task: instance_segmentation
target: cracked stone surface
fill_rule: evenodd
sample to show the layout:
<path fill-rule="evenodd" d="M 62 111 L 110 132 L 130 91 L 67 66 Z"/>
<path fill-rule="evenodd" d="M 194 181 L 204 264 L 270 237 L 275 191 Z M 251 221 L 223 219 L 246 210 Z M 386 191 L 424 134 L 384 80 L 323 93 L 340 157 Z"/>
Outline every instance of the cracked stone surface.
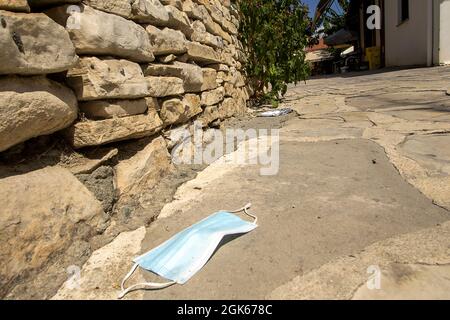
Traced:
<path fill-rule="evenodd" d="M 438 134 L 431 135 L 416 135 L 406 138 L 404 142 L 399 147 L 403 154 L 417 162 L 428 171 L 430 175 L 436 175 L 445 177 L 450 175 L 450 135 Z"/>
<path fill-rule="evenodd" d="M 450 299 L 450 280 L 448 276 L 450 273 L 450 265 L 438 265 L 434 266 L 415 264 L 404 264 L 392 263 L 383 270 L 381 278 L 382 282 L 379 289 L 373 290 L 370 286 L 364 285 L 358 289 L 353 297 L 354 300 L 397 300 L 401 299 L 416 300 L 431 299 L 436 300 L 443 299 L 447 300 Z"/>
<path fill-rule="evenodd" d="M 302 118 L 328 119 L 332 116 L 343 116 L 347 127 L 356 127 L 354 114 L 358 114 L 360 124 L 365 118 L 373 124 L 365 128 L 363 138 L 368 139 L 380 145 L 403 178 L 439 206 L 450 210 L 449 144 L 450 140 L 450 101 L 446 88 L 450 80 L 450 67 L 408 70 L 357 77 L 321 79 L 310 81 L 306 86 L 307 97 L 298 99 L 294 98 L 305 94 L 300 92 L 301 86 L 291 89 L 289 103 L 296 107 Z M 450 224 L 446 223 L 436 227 L 379 242 L 365 249 L 363 253 L 338 259 L 293 280 L 273 291 L 267 298 L 279 299 L 450 299 Z M 318 108 L 316 113 L 302 111 L 302 100 L 309 105 L 320 106 L 322 98 L 327 105 L 331 94 L 336 101 L 345 98 L 345 103 L 330 113 Z M 380 268 L 382 273 L 380 290 L 369 290 L 366 284 L 369 276 L 366 271 L 372 264 Z M 348 112 L 349 108 L 355 108 L 353 112 Z M 420 265 L 425 262 L 431 265 Z M 336 92 L 340 90 L 340 98 Z"/>
<path fill-rule="evenodd" d="M 311 131 L 310 124 L 300 124 L 295 130 L 307 140 L 314 141 L 318 135 L 318 131 L 324 133 L 316 141 L 320 141 L 325 137 L 330 138 L 330 132 L 335 132 L 337 138 L 345 137 L 343 130 L 364 128 L 362 137 L 371 140 L 383 147 L 390 160 L 404 178 L 429 198 L 445 208 L 450 209 L 450 194 L 447 187 L 435 188 L 436 184 L 445 185 L 448 179 L 450 155 L 446 146 L 450 135 L 450 100 L 446 94 L 450 77 L 450 67 L 438 67 L 385 72 L 374 74 L 354 74 L 343 77 L 339 76 L 310 80 L 307 84 L 293 87 L 289 91 L 286 104 L 291 106 L 305 119 L 325 120 L 340 117 L 346 121 L 338 125 Z M 370 126 L 362 125 L 368 121 Z M 350 139 L 352 134 L 346 134 Z"/>
<path fill-rule="evenodd" d="M 450 252 L 449 245 L 450 231 L 450 223 L 448 222 L 440 226 L 416 232 L 399 236 L 376 243 L 368 247 L 362 252 L 358 254 L 345 256 L 328 263 L 304 275 L 295 278 L 289 282 L 273 291 L 267 298 L 272 299 L 306 299 L 310 300 L 323 299 L 450 299 L 449 282 Z M 376 266 L 382 272 L 380 290 L 369 290 L 367 285 L 370 281 L 371 273 L 368 273 L 370 266 Z"/>
<path fill-rule="evenodd" d="M 84 267 L 86 289 L 75 295 L 66 296 L 64 287 L 58 297 L 92 298 L 89 288 L 104 279 L 105 286 L 116 287 L 122 276 L 117 272 L 94 272 L 95 261 L 104 261 L 110 255 L 114 264 L 127 265 L 134 256 L 152 249 L 176 233 L 218 210 L 238 208 L 250 201 L 254 204 L 252 210 L 259 218 L 259 228 L 222 246 L 203 269 L 185 285 L 172 287 L 161 291 L 133 292 L 128 299 L 384 299 L 449 298 L 450 260 L 450 179 L 449 171 L 450 113 L 450 98 L 446 95 L 450 81 L 450 67 L 425 69 L 391 70 L 375 73 L 362 73 L 313 79 L 304 84 L 290 87 L 283 106 L 288 106 L 298 111 L 298 116 L 289 119 L 280 132 L 280 170 L 276 176 L 260 176 L 261 166 L 212 164 L 191 181 L 180 187 L 173 202 L 167 204 L 158 220 L 137 237 L 122 237 L 118 257 L 113 251 L 114 245 L 100 252 L 100 257 Z M 367 290 L 368 269 L 372 265 L 381 270 L 381 290 Z M 144 277 L 148 281 L 165 281 L 147 272 L 139 271 L 137 277 Z M 103 297 L 112 297 L 113 290 L 104 288 Z M 235 125 L 251 127 L 251 122 Z M 137 242 L 127 246 L 126 241 Z"/>
<path fill-rule="evenodd" d="M 145 292 L 145 299 L 263 299 L 271 292 L 297 276 L 308 272 L 344 255 L 355 254 L 375 242 L 395 236 L 434 226 L 450 219 L 450 213 L 438 207 L 403 180 L 388 160 L 382 148 L 372 141 L 357 138 L 310 143 L 304 141 L 303 137 L 289 131 L 289 124 L 282 131 L 280 150 L 280 172 L 275 176 L 261 176 L 258 166 L 237 167 L 210 181 L 191 181 L 192 189 L 197 191 L 195 201 L 189 192 L 180 193 L 177 206 L 171 206 L 172 215 L 160 219 L 151 226 L 141 248 L 151 249 L 178 232 L 218 210 L 239 208 L 249 202 L 253 203 L 252 212 L 259 217 L 259 228 L 252 232 L 224 245 L 198 274 L 183 286 L 174 286 L 165 290 Z M 161 281 L 158 277 L 142 272 L 148 281 Z M 217 167 L 215 173 L 226 169 Z"/>

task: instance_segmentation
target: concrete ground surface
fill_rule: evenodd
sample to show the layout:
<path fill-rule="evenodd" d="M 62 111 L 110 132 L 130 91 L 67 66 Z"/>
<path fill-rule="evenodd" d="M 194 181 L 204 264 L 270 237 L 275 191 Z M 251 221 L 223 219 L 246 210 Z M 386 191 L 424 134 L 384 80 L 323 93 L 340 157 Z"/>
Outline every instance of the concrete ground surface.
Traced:
<path fill-rule="evenodd" d="M 66 282 L 54 299 L 116 299 L 121 280 L 131 266 L 133 257 L 150 250 L 183 229 L 217 211 L 224 209 L 234 210 L 252 201 L 252 212 L 259 216 L 259 227 L 250 234 L 227 240 L 202 270 L 183 286 L 176 285 L 164 290 L 132 292 L 125 299 L 450 299 L 450 148 L 450 98 L 446 95 L 450 82 L 450 67 L 402 70 L 385 70 L 379 73 L 353 74 L 316 79 L 291 87 L 283 105 L 294 109 L 299 116 L 289 118 L 280 131 L 280 167 L 277 176 L 260 175 L 260 166 L 229 164 L 222 159 L 206 168 L 194 179 L 179 188 L 174 200 L 164 207 L 158 220 L 149 227 L 122 234 L 107 246 L 98 250 L 82 268 L 79 287 L 74 288 Z M 163 280 L 147 272 L 138 271 L 129 283 Z M 374 282 L 373 270 L 379 270 L 378 287 L 371 291 L 367 284 Z M 251 121 L 244 126 L 251 128 Z"/>

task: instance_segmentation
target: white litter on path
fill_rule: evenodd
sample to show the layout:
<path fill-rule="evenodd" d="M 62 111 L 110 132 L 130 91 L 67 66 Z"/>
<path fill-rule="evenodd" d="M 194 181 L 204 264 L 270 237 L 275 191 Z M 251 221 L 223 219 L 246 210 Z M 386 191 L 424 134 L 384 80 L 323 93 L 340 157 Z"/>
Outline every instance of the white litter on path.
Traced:
<path fill-rule="evenodd" d="M 273 110 L 270 111 L 262 112 L 257 115 L 259 117 L 277 117 L 285 115 L 287 115 L 293 112 L 294 111 L 290 108 L 285 108 L 281 109 Z"/>

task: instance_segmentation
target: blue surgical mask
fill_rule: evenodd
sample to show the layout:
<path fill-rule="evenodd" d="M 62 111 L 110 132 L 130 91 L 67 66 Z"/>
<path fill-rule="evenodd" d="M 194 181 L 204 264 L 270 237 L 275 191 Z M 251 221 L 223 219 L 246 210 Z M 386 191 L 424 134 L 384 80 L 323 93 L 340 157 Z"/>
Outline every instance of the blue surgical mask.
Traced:
<path fill-rule="evenodd" d="M 257 228 L 257 217 L 247 212 L 251 205 L 251 203 L 239 210 L 230 212 L 222 211 L 216 213 L 188 228 L 184 230 L 154 249 L 134 260 L 134 265 L 130 271 L 125 277 L 121 286 L 122 292 L 118 298 L 122 298 L 128 293 L 137 289 L 162 289 L 175 284 L 184 284 L 200 270 L 207 262 L 211 257 L 224 237 L 228 235 L 245 234 Z M 142 283 L 134 285 L 126 290 L 124 287 L 125 283 L 131 276 L 138 267 L 154 273 L 170 281 L 163 283 Z M 243 212 L 254 219 L 254 222 L 249 222 L 242 219 L 233 213 Z"/>

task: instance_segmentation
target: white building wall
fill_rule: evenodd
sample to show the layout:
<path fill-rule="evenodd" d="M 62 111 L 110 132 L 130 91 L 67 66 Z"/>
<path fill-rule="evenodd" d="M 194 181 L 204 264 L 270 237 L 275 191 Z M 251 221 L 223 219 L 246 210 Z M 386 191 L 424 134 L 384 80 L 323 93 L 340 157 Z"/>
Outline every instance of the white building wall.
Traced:
<path fill-rule="evenodd" d="M 410 0 L 410 9 L 409 20 L 399 24 L 399 0 L 387 0 L 385 3 L 385 34 L 386 56 L 386 66 L 427 65 L 430 61 L 430 37 L 432 37 L 430 25 L 432 17 L 430 10 L 430 0 Z M 441 0 L 447 2 L 449 0 Z"/>
<path fill-rule="evenodd" d="M 442 64 L 450 64 L 450 0 L 440 0 L 440 19 L 439 42 L 439 62 Z"/>

